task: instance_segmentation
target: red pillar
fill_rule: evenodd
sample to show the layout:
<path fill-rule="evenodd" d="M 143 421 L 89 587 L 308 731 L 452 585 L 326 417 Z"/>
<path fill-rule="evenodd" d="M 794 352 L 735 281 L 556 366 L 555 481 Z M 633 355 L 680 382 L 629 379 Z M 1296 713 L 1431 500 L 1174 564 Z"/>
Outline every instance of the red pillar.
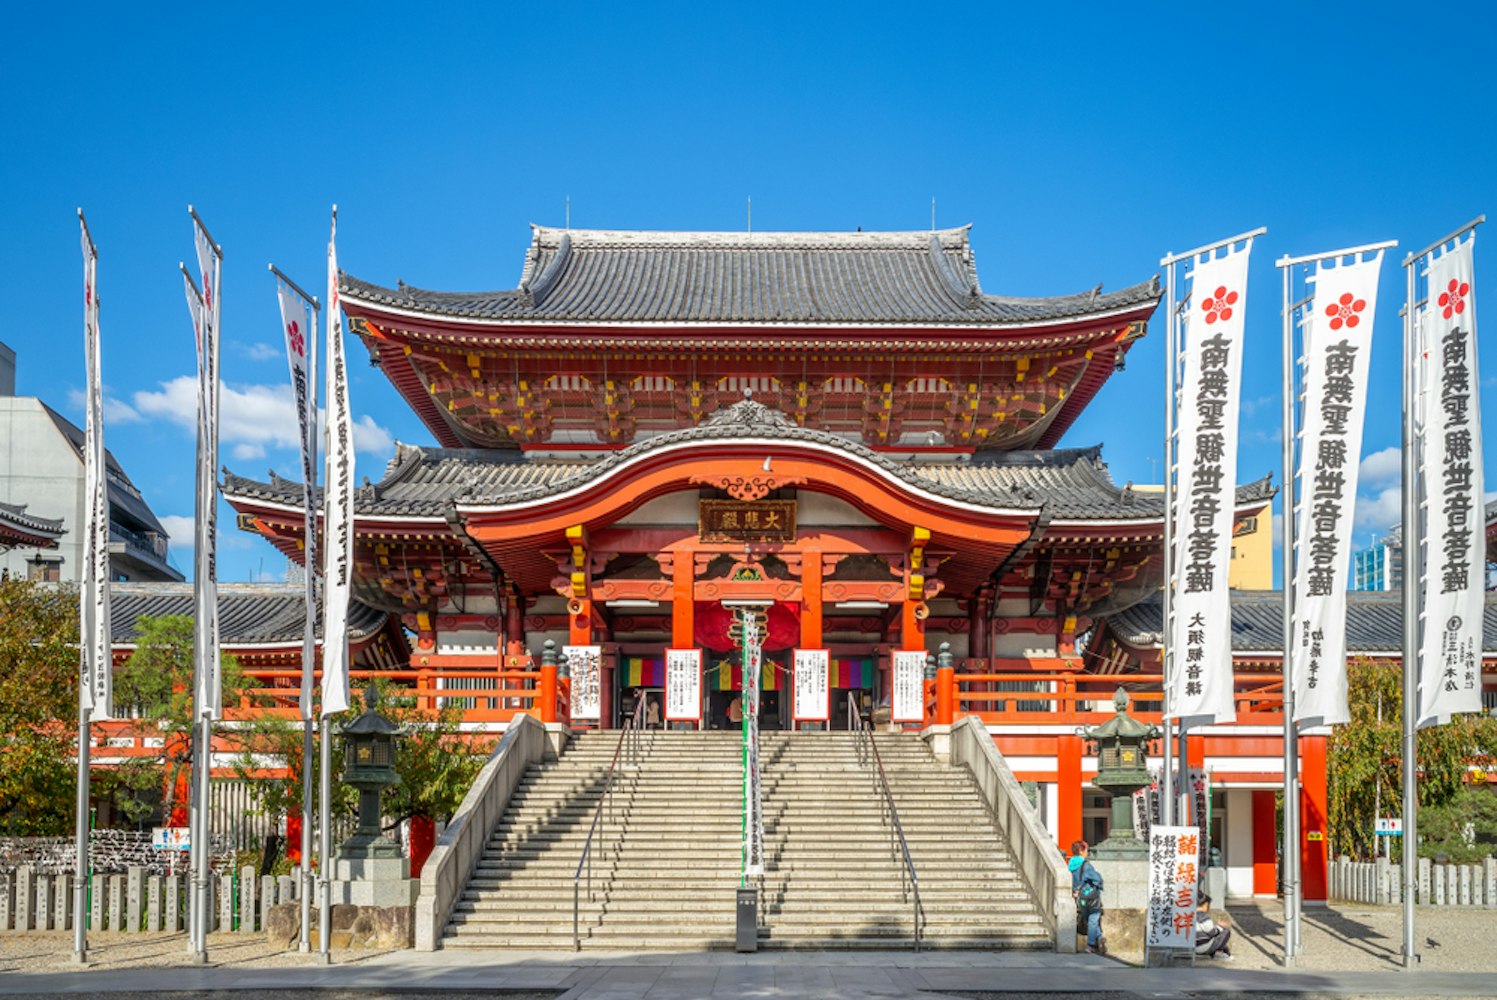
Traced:
<path fill-rule="evenodd" d="M 935 722 L 939 725 L 950 725 L 955 721 L 956 687 L 954 667 L 938 667 L 936 679 L 936 715 Z"/>
<path fill-rule="evenodd" d="M 675 551 L 672 558 L 672 648 L 689 649 L 695 647 L 694 624 L 694 589 L 695 555 L 690 549 Z"/>
<path fill-rule="evenodd" d="M 523 619 L 525 599 L 523 594 L 512 592 L 506 606 L 504 629 L 506 642 L 505 653 L 511 656 L 519 656 L 525 654 Z"/>
<path fill-rule="evenodd" d="M 1253 869 L 1253 891 L 1255 895 L 1276 895 L 1278 885 L 1277 856 L 1276 796 L 1273 790 L 1253 790 L 1251 794 Z"/>
<path fill-rule="evenodd" d="M 1057 737 L 1058 838 L 1063 853 L 1069 853 L 1070 846 L 1073 842 L 1082 838 L 1083 795 L 1082 778 L 1083 743 L 1080 737 L 1075 735 L 1062 735 Z"/>
<path fill-rule="evenodd" d="M 1328 857 L 1325 837 L 1328 823 L 1327 738 L 1323 736 L 1305 736 L 1300 738 L 1301 815 L 1301 883 L 1303 898 L 1308 901 L 1323 901 L 1327 899 L 1327 873 Z"/>
<path fill-rule="evenodd" d="M 821 647 L 823 636 L 822 556 L 820 549 L 808 549 L 802 555 L 802 594 L 800 628 L 801 648 L 816 649 Z"/>

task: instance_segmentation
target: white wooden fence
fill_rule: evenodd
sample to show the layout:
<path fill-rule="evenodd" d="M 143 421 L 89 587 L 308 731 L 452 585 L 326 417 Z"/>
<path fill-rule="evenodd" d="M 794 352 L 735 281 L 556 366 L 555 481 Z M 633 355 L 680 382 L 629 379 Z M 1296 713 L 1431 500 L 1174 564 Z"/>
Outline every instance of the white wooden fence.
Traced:
<path fill-rule="evenodd" d="M 1497 858 L 1488 857 L 1479 863 L 1461 865 L 1432 863 L 1428 858 L 1418 858 L 1416 905 L 1440 907 L 1464 907 L 1497 908 Z M 1381 858 L 1368 862 L 1358 862 L 1344 856 L 1333 860 L 1330 870 L 1329 896 L 1331 901 L 1386 905 L 1402 905 L 1404 891 L 1402 866 Z"/>

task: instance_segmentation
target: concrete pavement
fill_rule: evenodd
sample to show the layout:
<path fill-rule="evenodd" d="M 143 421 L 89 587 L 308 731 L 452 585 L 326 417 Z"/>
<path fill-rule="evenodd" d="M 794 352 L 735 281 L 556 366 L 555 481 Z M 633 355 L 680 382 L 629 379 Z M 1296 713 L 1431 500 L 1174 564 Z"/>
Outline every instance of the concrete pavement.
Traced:
<path fill-rule="evenodd" d="M 674 1000 L 723 997 L 912 998 L 935 1000 L 948 991 L 1010 993 L 1125 993 L 1146 997 L 1292 992 L 1357 996 L 1497 996 L 1497 979 L 1491 972 L 1295 971 L 1237 968 L 1224 963 L 1167 969 L 1135 969 L 1101 956 L 978 952 L 772 952 L 749 955 L 691 952 L 664 954 L 447 951 L 428 953 L 405 951 L 332 966 L 306 965 L 261 969 L 237 967 L 87 970 L 73 972 L 13 973 L 0 978 L 0 995 L 47 994 L 103 995 L 170 990 L 189 992 L 271 990 L 284 994 L 333 989 L 371 993 L 435 994 L 444 991 L 555 990 L 566 1000 L 607 1000 L 628 997 Z"/>

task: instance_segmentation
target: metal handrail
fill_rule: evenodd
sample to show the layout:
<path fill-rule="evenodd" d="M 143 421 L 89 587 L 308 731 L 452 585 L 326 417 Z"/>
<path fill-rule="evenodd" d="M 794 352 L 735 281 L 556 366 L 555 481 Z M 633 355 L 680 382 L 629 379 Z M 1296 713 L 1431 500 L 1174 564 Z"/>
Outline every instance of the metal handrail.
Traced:
<path fill-rule="evenodd" d="M 898 840 L 904 864 L 904 873 L 909 877 L 913 898 L 914 951 L 921 951 L 923 909 L 919 896 L 918 876 L 906 840 L 874 735 L 871 720 L 863 719 L 850 698 L 848 704 L 848 723 L 858 736 L 859 763 L 864 763 L 871 757 L 876 784 L 882 794 L 886 820 L 892 818 L 892 831 Z"/>
<path fill-rule="evenodd" d="M 580 951 L 580 890 L 584 867 L 586 871 L 588 892 L 590 903 L 594 898 L 591 871 L 591 849 L 594 837 L 598 831 L 604 814 L 605 803 L 611 819 L 613 811 L 612 794 L 620 757 L 627 744 L 632 759 L 637 767 L 641 759 L 640 733 L 646 699 L 641 697 L 637 702 L 632 716 L 625 721 L 606 775 L 603 792 L 599 799 L 574 877 L 574 951 Z"/>

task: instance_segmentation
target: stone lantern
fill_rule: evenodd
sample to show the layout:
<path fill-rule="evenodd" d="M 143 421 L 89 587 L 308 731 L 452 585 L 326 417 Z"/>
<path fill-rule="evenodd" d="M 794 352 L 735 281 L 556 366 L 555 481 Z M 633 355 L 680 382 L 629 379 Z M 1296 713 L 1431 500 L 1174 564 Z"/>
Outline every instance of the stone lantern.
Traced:
<path fill-rule="evenodd" d="M 356 833 L 339 847 L 339 857 L 347 859 L 402 858 L 400 846 L 382 834 L 380 796 L 383 789 L 399 783 L 401 779 L 395 767 L 396 741 L 404 736 L 400 727 L 377 711 L 378 693 L 371 685 L 365 692 L 365 711 L 340 729 L 345 742 L 345 768 L 343 780 L 359 790 L 358 825 Z"/>
<path fill-rule="evenodd" d="M 1151 779 L 1147 766 L 1148 743 L 1161 735 L 1159 727 L 1136 720 L 1127 711 L 1129 696 L 1121 687 L 1113 697 L 1116 715 L 1101 726 L 1079 729 L 1079 736 L 1095 744 L 1098 761 L 1098 773 L 1092 785 L 1112 797 L 1112 819 L 1109 837 L 1093 849 L 1092 856 L 1099 859 L 1140 860 L 1147 858 L 1147 847 L 1134 830 L 1132 793 L 1150 785 Z"/>

